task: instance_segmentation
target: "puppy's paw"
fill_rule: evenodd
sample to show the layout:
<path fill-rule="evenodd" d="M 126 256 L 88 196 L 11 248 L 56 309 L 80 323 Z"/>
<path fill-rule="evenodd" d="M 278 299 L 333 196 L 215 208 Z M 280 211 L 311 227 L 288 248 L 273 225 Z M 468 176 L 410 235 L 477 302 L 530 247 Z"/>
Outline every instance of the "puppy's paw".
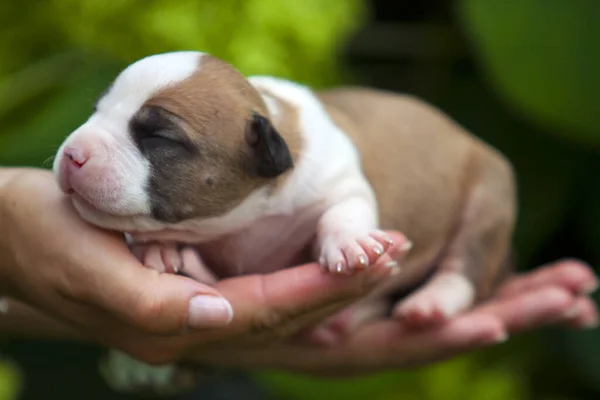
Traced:
<path fill-rule="evenodd" d="M 138 258 L 146 267 L 162 273 L 177 273 L 182 269 L 183 263 L 181 253 L 176 244 L 150 243 L 145 244 L 138 244 L 133 246 L 132 250 Z"/>
<path fill-rule="evenodd" d="M 100 366 L 100 371 L 107 384 L 116 391 L 128 393 L 147 393 L 163 395 L 170 395 L 190 390 L 193 388 L 196 380 L 193 371 L 176 365 L 155 366 L 143 363 L 123 353 L 116 351 L 110 351 L 107 357 L 103 361 Z"/>
<path fill-rule="evenodd" d="M 362 234 L 358 234 L 342 231 L 330 234 L 323 239 L 320 249 L 319 262 L 324 269 L 332 273 L 349 273 L 356 269 L 361 269 L 366 268 L 376 263 L 379 258 L 393 245 L 393 241 L 386 233 L 379 230 L 374 230 Z"/>
<path fill-rule="evenodd" d="M 434 277 L 427 285 L 399 303 L 394 310 L 394 315 L 400 318 L 408 326 L 414 328 L 422 328 L 443 323 L 459 314 L 468 308 L 473 304 L 475 291 L 472 283 L 466 277 L 461 274 L 452 272 L 444 272 Z"/>

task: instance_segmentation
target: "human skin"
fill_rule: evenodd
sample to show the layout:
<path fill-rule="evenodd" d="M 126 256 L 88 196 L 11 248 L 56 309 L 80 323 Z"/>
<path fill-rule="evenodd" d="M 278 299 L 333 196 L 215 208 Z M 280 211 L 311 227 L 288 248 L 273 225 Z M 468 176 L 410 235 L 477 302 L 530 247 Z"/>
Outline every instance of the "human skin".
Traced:
<path fill-rule="evenodd" d="M 365 295 L 392 272 L 384 266 L 390 261 L 389 254 L 375 267 L 352 276 L 335 276 L 322 273 L 319 267 L 310 264 L 265 275 L 244 276 L 209 285 L 181 276 L 160 273 L 143 267 L 125 244 L 121 235 L 100 230 L 83 221 L 74 210 L 69 200 L 58 188 L 52 175 L 45 170 L 3 170 L 0 191 L 0 225 L 7 234 L 0 237 L 0 293 L 29 305 L 70 327 L 80 334 L 107 346 L 121 350 L 149 363 L 164 363 L 175 360 L 188 351 L 189 346 L 218 341 L 269 341 L 295 332 L 318 321 Z M 397 233 L 395 237 L 399 247 L 405 238 Z"/>
<path fill-rule="evenodd" d="M 95 342 L 124 351 L 144 361 L 152 363 L 172 362 L 186 358 L 206 364 L 249 368 L 272 367 L 318 374 L 345 375 L 421 365 L 498 343 L 507 336 L 553 324 L 582 328 L 597 325 L 597 311 L 589 295 L 597 286 L 597 280 L 588 266 L 576 261 L 559 262 L 509 280 L 490 301 L 451 321 L 423 331 L 408 330 L 399 321 L 373 315 L 356 322 L 357 329 L 342 342 L 326 347 L 308 346 L 298 333 L 358 299 L 387 277 L 390 271 L 382 267 L 350 276 L 334 276 L 323 274 L 317 264 L 308 264 L 266 275 L 229 278 L 210 286 L 179 276 L 157 273 L 140 265 L 119 235 L 102 231 L 83 222 L 61 194 L 48 171 L 32 170 L 0 170 L 0 226 L 11 235 L 0 236 L 0 292 L 11 297 L 8 313 L 0 318 L 0 332 L 13 336 L 68 338 Z M 227 300 L 233 314 L 212 312 L 204 319 L 190 311 L 190 300 L 199 294 Z M 398 244 L 406 239 L 400 234 L 391 233 Z M 395 252 L 392 257 L 401 261 L 404 254 Z"/>

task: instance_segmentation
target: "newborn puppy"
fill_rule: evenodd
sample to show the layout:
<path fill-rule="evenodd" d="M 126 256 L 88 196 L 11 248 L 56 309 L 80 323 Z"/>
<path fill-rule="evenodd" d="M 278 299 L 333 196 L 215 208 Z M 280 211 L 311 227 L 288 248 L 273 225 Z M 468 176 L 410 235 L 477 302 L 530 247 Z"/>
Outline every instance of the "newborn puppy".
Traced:
<path fill-rule="evenodd" d="M 396 307 L 393 314 L 415 328 L 448 320 L 491 294 L 507 260 L 515 217 L 515 193 L 512 169 L 503 156 L 467 132 L 437 110 L 413 98 L 365 88 L 342 88 L 319 92 L 289 81 L 265 76 L 244 77 L 234 67 L 205 53 L 177 52 L 146 57 L 127 67 L 98 101 L 91 117 L 67 138 L 59 150 L 53 166 L 58 182 L 81 216 L 94 225 L 126 233 L 145 265 L 166 272 L 191 270 L 182 254 L 181 246 L 193 246 L 217 277 L 268 272 L 308 260 L 302 257 L 308 248 L 328 273 L 349 273 L 375 263 L 393 243 L 380 229 L 401 230 L 415 244 L 400 271 L 377 293 L 379 297 L 410 285 L 433 273 L 432 279 Z"/>

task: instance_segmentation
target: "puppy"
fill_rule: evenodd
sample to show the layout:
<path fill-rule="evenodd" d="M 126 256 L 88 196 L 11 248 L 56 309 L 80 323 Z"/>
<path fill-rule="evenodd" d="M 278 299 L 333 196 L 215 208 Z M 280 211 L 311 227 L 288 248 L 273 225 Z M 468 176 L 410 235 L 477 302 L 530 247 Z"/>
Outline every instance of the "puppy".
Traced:
<path fill-rule="evenodd" d="M 91 224 L 125 233 L 145 265 L 166 272 L 189 271 L 180 247 L 193 246 L 218 278 L 241 274 L 263 273 L 299 263 L 307 247 L 328 273 L 349 273 L 373 264 L 391 247 L 391 240 L 381 229 L 400 230 L 415 244 L 399 272 L 377 292 L 378 297 L 407 287 L 431 275 L 426 284 L 408 296 L 392 312 L 410 326 L 419 327 L 439 323 L 458 314 L 492 293 L 506 266 L 516 214 L 515 185 L 511 166 L 501 154 L 470 134 L 433 107 L 411 97 L 371 89 L 351 87 L 315 92 L 297 83 L 266 76 L 244 77 L 231 65 L 201 52 L 175 52 L 146 57 L 125 68 L 98 101 L 91 117 L 67 138 L 58 151 L 53 168 L 61 189 L 70 196 L 78 213 Z"/>

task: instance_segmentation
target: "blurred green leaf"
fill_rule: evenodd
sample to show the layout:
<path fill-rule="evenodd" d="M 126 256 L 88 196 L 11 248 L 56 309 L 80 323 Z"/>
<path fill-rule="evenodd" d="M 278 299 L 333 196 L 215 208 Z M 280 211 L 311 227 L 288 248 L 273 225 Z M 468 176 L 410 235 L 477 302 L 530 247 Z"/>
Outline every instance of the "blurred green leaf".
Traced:
<path fill-rule="evenodd" d="M 72 54 L 68 53 L 66 54 L 58 54 L 34 63 L 23 69 L 15 73 L 0 79 L 0 119 L 5 118 L 10 111 L 21 106 L 25 103 L 41 95 L 52 88 L 68 84 L 72 79 L 78 68 L 77 62 L 80 61 Z"/>
<path fill-rule="evenodd" d="M 72 0 L 50 0 L 45 2 L 35 2 L 35 7 L 45 10 L 55 29 L 70 45 L 94 50 L 127 63 L 150 54 L 176 50 L 194 50 L 205 51 L 232 63 L 245 74 L 266 74 L 283 76 L 315 85 L 327 85 L 338 80 L 340 65 L 335 53 L 340 41 L 361 24 L 365 15 L 363 0 L 231 0 L 215 2 L 211 0 L 182 1 L 160 0 L 132 0 L 99 2 Z"/>
<path fill-rule="evenodd" d="M 54 154 L 65 137 L 73 130 L 84 121 L 87 115 L 91 113 L 96 97 L 104 90 L 114 77 L 115 69 L 96 64 L 96 68 L 85 71 L 80 71 L 79 75 L 72 84 L 46 102 L 24 122 L 2 132 L 0 136 L 0 163 L 7 165 L 20 165 L 51 166 L 47 162 Z"/>
<path fill-rule="evenodd" d="M 21 383 L 21 378 L 19 373 L 15 366 L 7 360 L 0 359 L 0 400 L 16 400 L 18 394 L 20 389 Z"/>
<path fill-rule="evenodd" d="M 594 0 L 567 1 L 563 0 L 460 0 L 458 11 L 485 72 L 500 95 L 514 108 L 554 133 L 589 144 L 600 145 L 600 120 L 597 115 L 600 110 L 600 79 L 598 74 L 600 64 L 600 1 Z"/>
<path fill-rule="evenodd" d="M 482 354 L 472 354 L 420 369 L 410 369 L 377 374 L 365 377 L 357 377 L 346 379 L 318 379 L 297 375 L 275 372 L 259 374 L 258 378 L 279 398 L 293 400 L 299 399 L 326 400 L 332 399 L 361 400 L 367 399 L 380 400 L 522 400 L 529 399 L 525 384 L 511 366 L 511 362 L 498 360 L 490 362 L 485 368 L 481 368 L 483 361 Z"/>

